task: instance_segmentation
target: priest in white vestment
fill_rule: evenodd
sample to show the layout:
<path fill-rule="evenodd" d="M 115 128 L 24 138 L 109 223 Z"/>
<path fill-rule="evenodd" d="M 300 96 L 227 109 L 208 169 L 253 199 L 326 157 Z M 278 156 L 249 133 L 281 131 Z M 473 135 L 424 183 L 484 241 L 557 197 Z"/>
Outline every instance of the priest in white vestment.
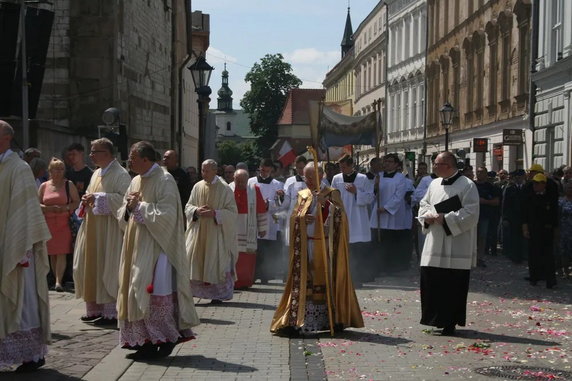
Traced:
<path fill-rule="evenodd" d="M 279 213 L 282 207 L 282 201 L 281 199 L 284 195 L 283 184 L 270 176 L 275 167 L 271 159 L 263 159 L 259 167 L 259 175 L 248 180 L 248 185 L 255 184 L 259 187 L 263 197 L 267 204 L 267 222 L 266 235 L 258 238 L 258 253 L 256 265 L 256 273 L 255 278 L 261 280 L 261 283 L 265 283 L 269 280 L 279 277 L 286 271 L 286 259 L 281 254 L 279 236 Z"/>
<path fill-rule="evenodd" d="M 387 154 L 383 160 L 383 171 L 379 174 L 378 187 L 378 197 L 376 198 L 370 222 L 373 236 L 376 242 L 375 249 L 379 271 L 401 271 L 409 268 L 413 248 L 411 239 L 412 215 L 411 207 L 407 205 L 406 196 L 407 192 L 412 190 L 412 183 L 398 169 L 401 164 L 397 154 Z"/>
<path fill-rule="evenodd" d="M 479 215 L 479 196 L 475 183 L 463 175 L 457 168 L 455 156 L 449 152 L 443 152 L 437 156 L 434 165 L 434 171 L 440 178 L 433 180 L 421 201 L 418 217 L 426 237 L 421 257 L 420 282 L 422 315 L 421 324 L 443 328 L 442 335 L 455 335 L 456 325 L 464 326 L 466 322 L 466 306 L 471 268 L 477 265 L 477 226 Z"/>
<path fill-rule="evenodd" d="M 346 155 L 339 160 L 339 164 L 341 173 L 335 175 L 332 180 L 332 187 L 340 191 L 342 201 L 347 215 L 349 227 L 349 237 L 350 267 L 353 280 L 358 284 L 370 280 L 370 275 L 369 271 L 375 258 L 372 254 L 370 248 L 371 235 L 369 223 L 369 210 L 374 199 L 373 183 L 365 175 L 355 171 L 352 156 Z"/>
<path fill-rule="evenodd" d="M 290 217 L 297 201 L 297 196 L 299 191 L 307 188 L 306 184 L 303 178 L 303 170 L 307 163 L 307 159 L 301 155 L 295 159 L 296 175 L 287 178 L 284 184 L 284 198 L 282 205 L 281 219 L 283 223 L 282 236 L 282 240 L 286 248 L 286 256 L 288 252 L 290 229 Z"/>
<path fill-rule="evenodd" d="M 183 213 L 176 183 L 172 176 L 155 163 L 156 151 L 150 143 L 142 141 L 132 145 L 129 156 L 129 166 L 132 171 L 138 174 L 131 182 L 117 216 L 123 229 L 125 230 L 119 271 L 119 290 L 117 304 L 120 333 L 120 342 L 123 348 L 138 350 L 126 357 L 136 360 L 145 360 L 168 356 L 176 344 L 193 339 L 194 335 L 190 328 L 199 324 L 199 319 L 194 306 L 189 279 L 189 264 L 185 249 Z"/>
<path fill-rule="evenodd" d="M 186 241 L 186 248 L 190 266 L 190 276 L 193 296 L 198 298 L 211 299 L 213 304 L 218 304 L 225 300 L 232 299 L 234 287 L 235 273 L 235 267 L 238 257 L 236 230 L 237 209 L 233 192 L 227 183 L 216 175 L 218 167 L 217 163 L 211 159 L 207 159 L 202 163 L 201 172 L 203 180 L 195 184 L 185 208 L 185 212 L 187 220 Z"/>
<path fill-rule="evenodd" d="M 423 176 L 419 181 L 412 195 L 413 215 L 417 216 L 419 208 L 419 204 L 421 200 L 425 195 L 430 184 L 434 179 L 438 177 L 435 173 L 431 173 L 433 174 Z M 416 232 L 415 242 L 418 259 L 421 257 L 421 253 L 423 248 L 426 236 L 422 233 L 422 229 L 420 224 L 418 220 L 414 220 L 413 224 L 413 228 Z"/>
<path fill-rule="evenodd" d="M 121 207 L 125 193 L 131 181 L 129 173 L 115 160 L 113 143 L 108 138 L 102 138 L 91 142 L 90 160 L 99 167 L 93 174 L 86 192 L 82 197 L 80 211 L 84 219 L 77 236 L 74 254 L 74 280 L 76 297 L 84 300 L 86 304 L 86 314 L 80 319 L 84 321 L 92 321 L 94 325 L 117 325 L 116 299 L 119 285 L 118 271 L 123 239 L 123 232 L 116 217 L 118 209 Z"/>
<path fill-rule="evenodd" d="M 45 364 L 44 358 L 47 352 L 47 345 L 50 341 L 50 334 L 48 292 L 46 278 L 49 270 L 46 243 L 51 237 L 40 207 L 35 180 L 30 167 L 9 147 L 15 130 L 7 123 L 0 120 L 0 368 L 18 364 L 17 372 L 26 372 L 33 371 Z"/>

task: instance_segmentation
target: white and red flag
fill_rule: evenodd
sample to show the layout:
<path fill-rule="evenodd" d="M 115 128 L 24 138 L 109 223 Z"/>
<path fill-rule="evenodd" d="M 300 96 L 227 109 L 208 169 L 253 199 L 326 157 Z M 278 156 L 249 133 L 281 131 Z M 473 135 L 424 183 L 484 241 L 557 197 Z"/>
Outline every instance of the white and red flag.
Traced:
<path fill-rule="evenodd" d="M 294 150 L 288 141 L 289 140 L 284 140 L 284 142 L 278 153 L 278 159 L 282 164 L 284 168 L 294 162 L 296 158 L 296 154 Z"/>

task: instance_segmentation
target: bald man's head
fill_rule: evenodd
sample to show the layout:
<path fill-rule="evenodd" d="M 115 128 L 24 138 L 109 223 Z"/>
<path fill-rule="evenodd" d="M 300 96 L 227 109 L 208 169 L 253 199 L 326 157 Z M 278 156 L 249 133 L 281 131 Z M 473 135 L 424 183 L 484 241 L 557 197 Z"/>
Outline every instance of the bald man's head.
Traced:
<path fill-rule="evenodd" d="M 177 168 L 178 166 L 178 156 L 175 150 L 168 150 L 164 153 L 163 158 L 163 165 L 169 170 L 173 170 Z"/>
<path fill-rule="evenodd" d="M 2 120 L 0 120 L 0 136 L 8 135 L 13 136 L 14 134 L 14 130 L 12 126 L 7 122 Z"/>
<path fill-rule="evenodd" d="M 438 176 L 443 178 L 447 178 L 453 175 L 458 171 L 457 166 L 457 162 L 455 156 L 450 152 L 446 151 L 439 154 L 436 158 L 434 164 L 434 171 Z"/>
<path fill-rule="evenodd" d="M 243 169 L 239 169 L 234 172 L 234 177 L 235 189 L 243 190 L 246 189 L 248 181 L 249 175 L 247 171 Z"/>
<path fill-rule="evenodd" d="M 2 120 L 0 120 L 0 153 L 4 153 L 5 152 L 10 148 L 10 144 L 14 134 L 14 130 L 10 124 Z"/>

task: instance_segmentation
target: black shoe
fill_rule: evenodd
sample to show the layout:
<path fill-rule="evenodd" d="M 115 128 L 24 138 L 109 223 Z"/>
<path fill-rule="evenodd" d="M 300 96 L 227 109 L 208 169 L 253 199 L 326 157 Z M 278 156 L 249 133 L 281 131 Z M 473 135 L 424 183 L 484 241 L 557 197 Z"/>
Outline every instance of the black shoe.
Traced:
<path fill-rule="evenodd" d="M 223 303 L 223 301 L 219 299 L 212 299 L 210 303 L 210 304 L 215 305 L 219 305 Z"/>
<path fill-rule="evenodd" d="M 524 277 L 524 280 L 528 281 L 531 286 L 536 286 L 537 284 L 537 280 L 533 280 L 531 277 L 527 276 L 528 277 Z"/>
<path fill-rule="evenodd" d="M 148 344 L 143 345 L 140 349 L 133 353 L 128 354 L 124 357 L 135 361 L 146 360 L 150 360 L 155 359 L 159 357 L 158 350 L 158 346 L 152 344 L 146 343 Z"/>
<path fill-rule="evenodd" d="M 336 323 L 334 326 L 334 332 L 336 333 L 340 333 L 344 331 L 344 325 L 341 323 Z"/>
<path fill-rule="evenodd" d="M 100 315 L 92 316 L 83 315 L 80 319 L 81 321 L 86 322 L 92 322 L 102 317 Z"/>
<path fill-rule="evenodd" d="M 278 330 L 276 333 L 277 336 L 291 338 L 296 338 L 300 337 L 300 331 L 294 327 L 290 326 L 288 326 Z"/>
<path fill-rule="evenodd" d="M 456 332 L 455 325 L 451 325 L 453 326 L 448 326 L 444 328 L 443 329 L 441 333 L 442 336 L 455 336 Z"/>
<path fill-rule="evenodd" d="M 156 355 L 160 358 L 163 358 L 169 356 L 172 352 L 176 344 L 175 343 L 167 342 L 168 343 L 160 344 L 159 343 L 158 355 Z"/>
<path fill-rule="evenodd" d="M 44 365 L 45 365 L 45 359 L 43 358 L 37 361 L 25 362 L 21 365 L 14 371 L 17 373 L 26 373 L 33 372 L 37 370 Z"/>
<path fill-rule="evenodd" d="M 557 282 L 555 281 L 553 282 L 547 282 L 546 287 L 546 288 L 551 289 L 552 289 L 556 288 L 557 284 Z"/>
<path fill-rule="evenodd" d="M 113 318 L 107 319 L 109 318 L 100 318 L 100 319 L 93 321 L 93 325 L 96 326 L 110 326 L 117 327 L 117 319 Z"/>

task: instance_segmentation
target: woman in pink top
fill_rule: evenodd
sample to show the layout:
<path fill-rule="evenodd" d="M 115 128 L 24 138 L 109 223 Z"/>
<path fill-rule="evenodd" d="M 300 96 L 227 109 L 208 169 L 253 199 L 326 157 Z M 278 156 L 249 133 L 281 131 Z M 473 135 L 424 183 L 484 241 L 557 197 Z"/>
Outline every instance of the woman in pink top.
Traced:
<path fill-rule="evenodd" d="M 63 162 L 56 158 L 52 158 L 48 166 L 49 180 L 41 185 L 39 189 L 39 196 L 41 207 L 43 212 L 52 237 L 47 243 L 48 254 L 50 257 L 50 264 L 56 280 L 55 289 L 59 292 L 63 291 L 62 280 L 66 265 L 66 255 L 73 252 L 72 236 L 69 224 L 70 214 L 79 206 L 79 195 L 76 188 L 72 182 L 66 180 L 64 176 L 65 170 L 65 166 Z M 69 198 L 66 191 L 66 181 L 69 186 Z"/>

